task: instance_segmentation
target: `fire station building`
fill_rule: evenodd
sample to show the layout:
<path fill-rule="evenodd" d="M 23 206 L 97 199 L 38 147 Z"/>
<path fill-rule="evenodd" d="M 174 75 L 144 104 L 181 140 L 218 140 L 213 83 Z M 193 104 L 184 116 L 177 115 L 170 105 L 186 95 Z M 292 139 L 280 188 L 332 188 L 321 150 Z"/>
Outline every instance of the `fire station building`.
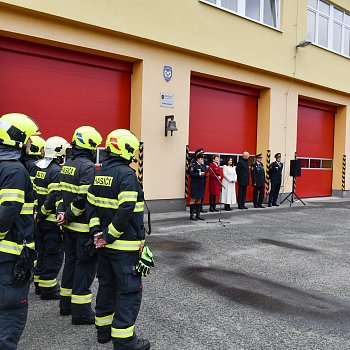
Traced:
<path fill-rule="evenodd" d="M 93 125 L 104 137 L 115 128 L 130 128 L 143 143 L 137 170 L 145 191 L 146 198 L 156 211 L 184 210 L 186 201 L 186 161 L 189 155 L 202 146 L 207 154 L 219 154 L 221 160 L 228 155 L 238 156 L 245 150 L 252 155 L 263 153 L 265 167 L 277 152 L 281 152 L 285 167 L 281 191 L 286 194 L 291 191 L 292 181 L 289 175 L 289 162 L 296 157 L 301 158 L 302 176 L 296 180 L 296 191 L 300 197 L 332 196 L 348 196 L 350 185 L 346 161 L 350 158 L 350 3 L 346 0 L 194 0 L 74 0 L 26 0 L 0 1 L 0 114 L 19 112 L 29 115 L 39 123 L 44 138 L 57 135 L 69 140 L 75 128 L 82 125 Z M 177 132 L 165 131 L 172 119 L 176 122 Z"/>

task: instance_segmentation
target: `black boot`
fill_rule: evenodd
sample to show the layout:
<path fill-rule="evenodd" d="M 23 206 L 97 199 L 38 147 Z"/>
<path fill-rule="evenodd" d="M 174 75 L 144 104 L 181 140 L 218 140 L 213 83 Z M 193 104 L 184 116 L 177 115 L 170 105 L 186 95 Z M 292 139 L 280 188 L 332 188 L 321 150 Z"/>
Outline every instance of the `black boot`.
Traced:
<path fill-rule="evenodd" d="M 90 315 L 83 317 L 72 317 L 72 324 L 75 325 L 94 325 L 95 323 L 95 314 L 93 311 Z"/>
<path fill-rule="evenodd" d="M 203 208 L 203 199 L 201 199 L 200 208 L 201 213 L 205 213 L 208 211 L 204 209 Z"/>
<path fill-rule="evenodd" d="M 214 212 L 214 210 L 213 197 L 211 194 L 209 197 L 210 204 L 210 208 L 209 210 L 210 212 Z"/>
<path fill-rule="evenodd" d="M 195 213 L 195 204 L 190 204 L 190 220 L 198 221 L 197 220 Z"/>
<path fill-rule="evenodd" d="M 200 218 L 200 213 L 201 209 L 200 211 L 201 207 L 201 204 L 199 203 L 200 204 L 196 204 L 196 216 L 197 220 L 205 221 L 204 220 L 201 216 Z"/>
<path fill-rule="evenodd" d="M 120 344 L 117 342 L 114 343 L 114 350 L 149 350 L 150 348 L 150 342 L 147 340 L 136 338 L 136 341 L 133 345 L 127 346 L 122 343 Z"/>
<path fill-rule="evenodd" d="M 213 196 L 213 210 L 214 212 L 218 212 L 220 210 L 216 209 L 216 196 Z"/>
<path fill-rule="evenodd" d="M 229 204 L 225 204 L 225 208 L 224 206 L 225 211 L 230 211 L 231 209 Z"/>

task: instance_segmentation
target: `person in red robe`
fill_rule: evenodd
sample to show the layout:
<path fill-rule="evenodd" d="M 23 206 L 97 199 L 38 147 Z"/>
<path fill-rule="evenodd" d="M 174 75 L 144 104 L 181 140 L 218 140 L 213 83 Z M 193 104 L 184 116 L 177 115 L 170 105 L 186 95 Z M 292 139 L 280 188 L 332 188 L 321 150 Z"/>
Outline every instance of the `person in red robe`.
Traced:
<path fill-rule="evenodd" d="M 219 164 L 219 156 L 215 155 L 211 164 L 210 163 L 210 168 L 208 172 L 209 174 L 209 194 L 210 194 L 209 198 L 210 204 L 210 212 L 217 212 L 216 205 L 216 203 L 217 197 L 219 201 L 220 199 L 221 187 L 222 171 Z"/>

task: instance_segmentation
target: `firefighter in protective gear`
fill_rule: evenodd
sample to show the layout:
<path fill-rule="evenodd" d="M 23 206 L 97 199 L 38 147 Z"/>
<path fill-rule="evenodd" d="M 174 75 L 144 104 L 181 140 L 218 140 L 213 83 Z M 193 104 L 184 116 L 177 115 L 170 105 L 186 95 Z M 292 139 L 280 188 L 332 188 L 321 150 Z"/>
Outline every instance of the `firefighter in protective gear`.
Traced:
<path fill-rule="evenodd" d="M 90 238 L 89 233 L 89 226 L 86 217 L 85 208 L 88 189 L 93 181 L 95 173 L 95 167 L 93 160 L 98 145 L 102 142 L 102 138 L 98 131 L 92 127 L 86 126 L 81 126 L 74 133 L 72 141 L 72 154 L 62 168 L 60 175 L 60 183 L 63 202 L 59 202 L 57 219 L 59 224 L 63 226 L 64 235 L 63 238 L 63 246 L 65 254 L 65 263 L 61 282 L 60 303 L 60 314 L 64 316 L 72 314 L 72 323 L 77 325 L 82 324 L 94 324 L 94 314 L 91 308 L 92 294 L 90 288 L 96 274 L 96 267 L 97 259 L 96 255 L 92 255 L 86 248 Z"/>
<path fill-rule="evenodd" d="M 0 315 L 0 349 L 15 349 L 25 327 L 27 317 L 28 305 L 29 280 L 20 286 L 15 286 L 13 282 L 13 274 L 16 263 L 21 253 L 24 244 L 30 248 L 34 248 L 33 236 L 34 226 L 33 214 L 34 210 L 34 202 L 32 186 L 28 172 L 19 160 L 22 148 L 28 141 L 30 137 L 38 132 L 38 126 L 32 119 L 25 115 L 17 113 L 5 114 L 0 119 L 0 286 L 1 292 Z"/>
<path fill-rule="evenodd" d="M 31 181 L 33 183 L 36 173 L 38 169 L 35 163 L 37 161 L 43 157 L 45 141 L 42 137 L 38 136 L 32 136 L 30 139 L 31 141 L 26 148 L 26 153 L 22 160 L 22 162 L 26 168 L 29 173 Z"/>
<path fill-rule="evenodd" d="M 119 129 L 109 133 L 106 141 L 107 155 L 103 161 L 101 170 L 97 172 L 93 184 L 90 188 L 88 195 L 87 214 L 89 219 L 90 233 L 93 237 L 98 254 L 98 273 L 99 287 L 96 302 L 96 323 L 98 342 L 103 343 L 113 340 L 114 349 L 124 349 L 145 350 L 150 348 L 149 340 L 141 340 L 134 334 L 134 326 L 140 307 L 142 295 L 142 285 L 141 276 L 135 268 L 139 261 L 139 255 L 143 247 L 145 239 L 145 233 L 143 221 L 144 201 L 144 196 L 134 171 L 129 165 L 133 159 L 139 146 L 139 141 L 129 130 Z M 148 263 L 145 259 L 146 264 L 139 266 L 140 272 L 147 271 L 142 268 Z M 153 263 L 152 256 L 149 263 Z"/>
<path fill-rule="evenodd" d="M 56 300 L 60 299 L 59 287 L 57 283 L 57 276 L 61 267 L 63 259 L 61 228 L 57 225 L 56 214 L 56 202 L 61 198 L 61 194 L 59 181 L 61 168 L 59 164 L 61 163 L 68 147 L 70 146 L 68 142 L 61 137 L 56 136 L 48 139 L 45 144 L 44 149 L 44 158 L 36 162 L 38 169 L 34 181 L 34 187 L 38 204 L 35 219 L 37 226 L 35 233 L 35 242 L 38 255 L 37 263 L 34 276 L 34 281 L 43 300 Z"/>

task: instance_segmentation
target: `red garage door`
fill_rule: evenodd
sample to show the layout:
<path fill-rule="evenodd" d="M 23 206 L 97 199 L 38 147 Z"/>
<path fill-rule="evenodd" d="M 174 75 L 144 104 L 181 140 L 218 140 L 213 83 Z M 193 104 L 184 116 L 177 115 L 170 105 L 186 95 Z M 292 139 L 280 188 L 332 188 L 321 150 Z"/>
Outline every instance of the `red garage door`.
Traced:
<path fill-rule="evenodd" d="M 203 147 L 206 153 L 215 153 L 220 154 L 223 158 L 227 155 L 237 155 L 247 151 L 254 155 L 256 151 L 258 98 L 260 95 L 259 90 L 241 86 L 228 84 L 198 77 L 192 77 L 191 82 L 190 109 L 189 138 L 189 143 L 190 153 L 199 148 Z M 248 189 L 248 198 L 252 199 L 252 190 Z M 208 190 L 205 195 L 208 196 Z"/>
<path fill-rule="evenodd" d="M 331 196 L 332 192 L 332 168 L 334 140 L 334 128 L 336 107 L 325 105 L 304 100 L 299 100 L 298 113 L 297 155 L 302 161 L 302 176 L 297 178 L 296 187 L 296 191 L 299 196 L 304 197 Z"/>
<path fill-rule="evenodd" d="M 112 130 L 116 128 L 129 128 L 130 122 L 130 86 L 132 67 L 130 63 L 47 46 L 0 37 L 0 115 L 12 112 L 18 112 L 26 114 L 34 118 L 38 122 L 44 139 L 58 134 L 70 141 L 74 129 L 82 125 L 90 125 L 99 130 L 104 138 Z"/>

